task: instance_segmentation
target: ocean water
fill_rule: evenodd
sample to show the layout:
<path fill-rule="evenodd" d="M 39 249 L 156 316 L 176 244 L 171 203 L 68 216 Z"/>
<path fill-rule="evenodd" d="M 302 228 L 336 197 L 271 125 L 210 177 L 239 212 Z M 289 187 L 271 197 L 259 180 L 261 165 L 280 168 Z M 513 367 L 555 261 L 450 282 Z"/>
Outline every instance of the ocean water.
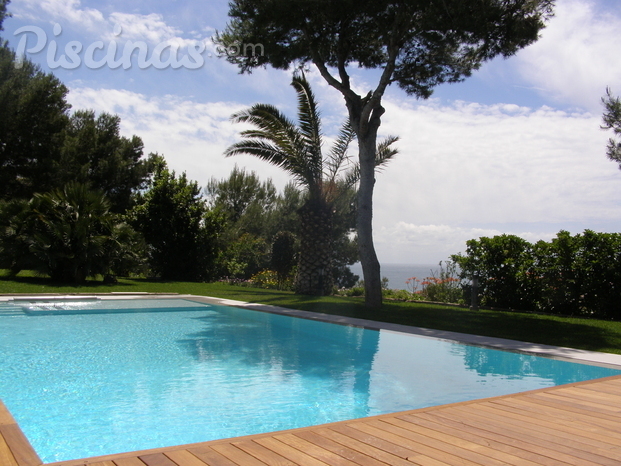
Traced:
<path fill-rule="evenodd" d="M 439 275 L 440 268 L 438 263 L 433 264 L 381 264 L 381 276 L 389 279 L 388 287 L 392 289 L 400 289 L 407 290 L 406 280 L 414 276 L 420 280 L 432 276 L 432 270 L 437 278 Z M 363 278 L 362 268 L 359 262 L 350 267 L 353 273 Z"/>

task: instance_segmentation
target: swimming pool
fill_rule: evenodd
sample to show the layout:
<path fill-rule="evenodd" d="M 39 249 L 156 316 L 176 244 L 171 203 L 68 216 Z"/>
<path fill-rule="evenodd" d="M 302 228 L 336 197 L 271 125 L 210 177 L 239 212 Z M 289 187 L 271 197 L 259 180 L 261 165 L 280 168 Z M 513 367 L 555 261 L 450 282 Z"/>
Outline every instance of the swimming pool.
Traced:
<path fill-rule="evenodd" d="M 197 303 L 186 300 L 117 300 L 114 304 L 78 300 L 66 305 L 61 303 L 6 305 L 0 312 L 0 395 L 43 461 L 48 462 L 173 445 L 293 428 L 515 392 L 618 374 L 617 370 L 464 345 L 388 331 L 338 325 L 230 307 Z"/>

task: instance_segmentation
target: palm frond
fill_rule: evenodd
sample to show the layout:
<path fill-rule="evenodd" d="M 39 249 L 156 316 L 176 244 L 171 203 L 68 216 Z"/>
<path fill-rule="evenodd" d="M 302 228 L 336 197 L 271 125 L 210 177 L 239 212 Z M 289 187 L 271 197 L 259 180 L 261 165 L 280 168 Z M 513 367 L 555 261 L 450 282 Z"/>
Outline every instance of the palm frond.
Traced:
<path fill-rule="evenodd" d="M 323 168 L 322 145 L 321 123 L 320 114 L 316 99 L 304 74 L 294 76 L 291 84 L 296 91 L 298 99 L 298 109 L 299 131 L 306 144 L 308 153 L 308 165 L 313 171 L 317 180 L 321 181 Z"/>
<path fill-rule="evenodd" d="M 248 123 L 256 128 L 242 131 L 241 135 L 244 139 L 225 150 L 225 156 L 244 154 L 253 155 L 258 157 L 284 169 L 290 173 L 300 182 L 306 182 L 313 177 L 308 174 L 314 170 L 309 168 L 306 159 L 306 145 L 304 139 L 296 125 L 272 105 L 262 104 L 257 104 L 247 109 L 233 114 L 231 118 L 233 122 Z"/>
<path fill-rule="evenodd" d="M 377 145 L 376 155 L 375 162 L 375 167 L 377 171 L 381 171 L 389 161 L 393 159 L 398 153 L 398 148 L 390 147 L 400 139 L 396 136 L 388 136 Z"/>
<path fill-rule="evenodd" d="M 376 171 L 381 171 L 389 161 L 393 159 L 398 153 L 398 149 L 390 146 L 398 141 L 400 137 L 394 136 L 388 136 L 378 144 L 376 148 L 375 167 Z M 358 162 L 344 176 L 344 182 L 347 187 L 352 187 L 360 180 L 360 167 Z"/>
<path fill-rule="evenodd" d="M 335 182 L 340 170 L 342 169 L 346 161 L 349 161 L 348 149 L 350 144 L 355 138 L 355 132 L 348 118 L 339 131 L 339 135 L 330 152 L 327 159 L 324 163 L 326 167 L 326 173 L 328 182 L 331 183 Z"/>
<path fill-rule="evenodd" d="M 272 139 L 281 139 L 292 138 L 298 131 L 294 123 L 290 120 L 275 107 L 267 104 L 257 104 L 245 110 L 236 113 L 231 116 L 232 121 L 238 123 L 248 123 L 261 130 Z"/>

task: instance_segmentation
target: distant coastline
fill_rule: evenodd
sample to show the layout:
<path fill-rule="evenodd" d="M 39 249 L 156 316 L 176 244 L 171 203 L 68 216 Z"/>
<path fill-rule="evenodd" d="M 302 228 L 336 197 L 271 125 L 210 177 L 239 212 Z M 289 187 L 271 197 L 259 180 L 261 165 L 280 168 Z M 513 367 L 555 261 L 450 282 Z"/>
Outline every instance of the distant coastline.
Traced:
<path fill-rule="evenodd" d="M 389 279 L 388 287 L 392 289 L 400 289 L 407 290 L 406 280 L 411 277 L 416 277 L 420 280 L 432 276 L 432 270 L 438 277 L 440 268 L 438 263 L 432 264 L 390 264 L 386 263 L 381 265 L 381 276 Z M 356 263 L 350 267 L 353 273 L 363 278 L 361 263 Z"/>

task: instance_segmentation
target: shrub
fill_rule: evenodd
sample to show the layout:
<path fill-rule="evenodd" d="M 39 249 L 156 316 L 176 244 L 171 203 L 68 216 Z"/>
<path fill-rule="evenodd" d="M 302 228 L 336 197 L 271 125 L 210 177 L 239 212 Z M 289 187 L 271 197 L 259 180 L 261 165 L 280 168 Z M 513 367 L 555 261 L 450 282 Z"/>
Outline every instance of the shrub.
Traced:
<path fill-rule="evenodd" d="M 265 269 L 252 276 L 250 280 L 252 286 L 260 288 L 268 289 L 291 290 L 293 289 L 293 278 L 294 274 L 290 274 L 284 281 L 280 281 L 278 274 L 274 271 L 269 269 Z"/>
<path fill-rule="evenodd" d="M 621 238 L 621 233 L 597 233 L 586 229 L 582 234 L 571 235 L 568 231 L 560 231 L 551 242 L 540 241 L 533 245 L 518 237 L 505 235 L 468 241 L 466 255 L 452 255 L 453 260 L 461 267 L 461 279 L 469 279 L 477 275 L 480 281 L 480 298 L 483 305 L 569 315 L 581 315 L 609 319 L 621 320 Z"/>

